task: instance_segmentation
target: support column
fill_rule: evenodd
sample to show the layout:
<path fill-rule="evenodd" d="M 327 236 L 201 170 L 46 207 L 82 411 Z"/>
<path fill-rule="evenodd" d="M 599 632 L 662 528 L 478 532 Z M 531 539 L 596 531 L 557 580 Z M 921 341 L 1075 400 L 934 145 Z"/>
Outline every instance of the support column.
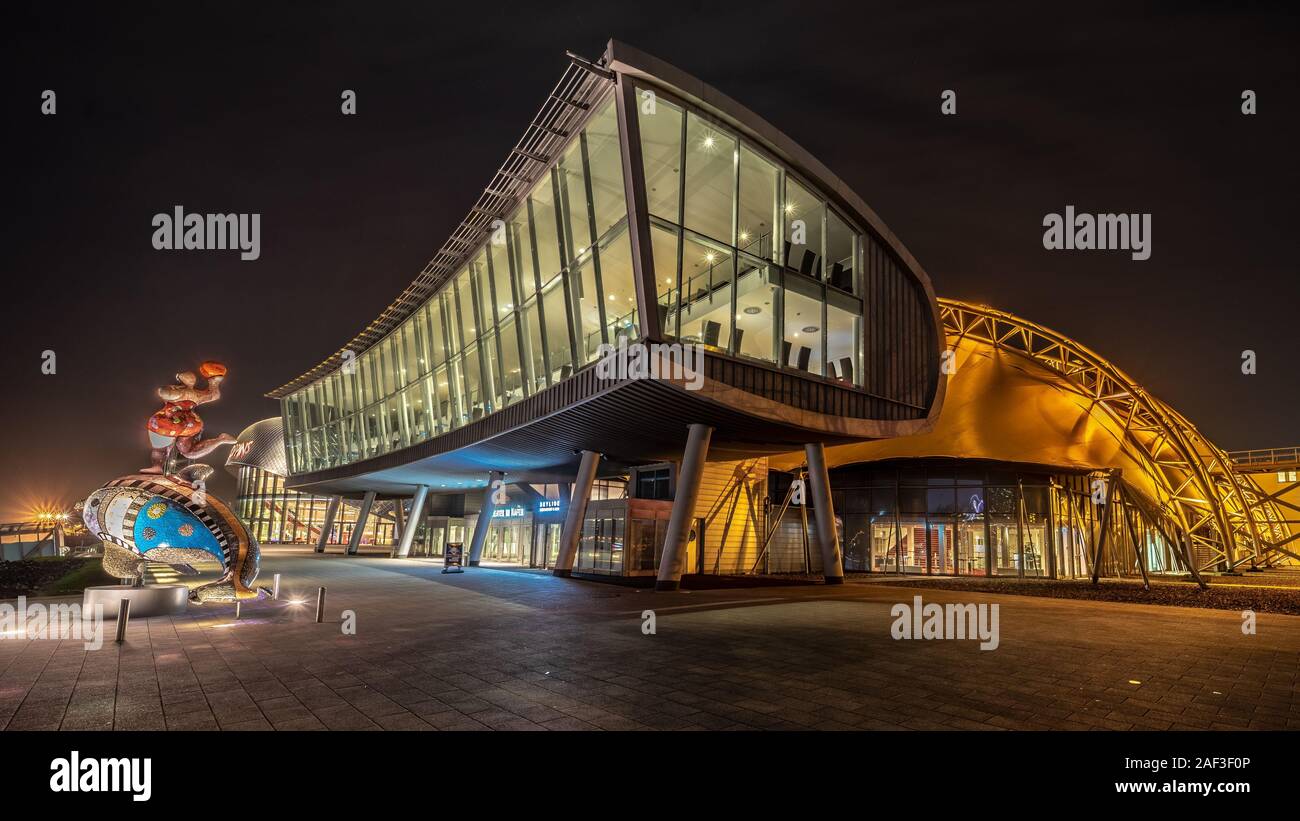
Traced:
<path fill-rule="evenodd" d="M 411 510 L 401 534 L 401 538 L 395 553 L 395 558 L 406 558 L 409 554 L 415 534 L 423 520 L 423 513 L 426 503 L 429 487 L 425 485 L 419 485 L 413 498 Z M 401 503 L 398 499 L 398 509 L 401 510 Z"/>
<path fill-rule="evenodd" d="M 844 580 L 844 574 L 838 532 L 835 526 L 835 518 L 829 476 L 825 459 L 824 445 L 820 443 L 805 444 L 805 452 L 808 469 L 808 477 L 815 513 L 815 522 L 822 559 L 825 584 L 841 584 Z"/>
<path fill-rule="evenodd" d="M 569 500 L 561 533 L 559 549 L 555 565 L 552 574 L 559 577 L 571 576 L 578 547 L 578 543 L 586 510 L 600 459 L 600 454 L 592 451 L 582 451 L 581 460 Z"/>
<path fill-rule="evenodd" d="M 688 438 L 677 479 L 676 492 L 665 537 L 665 541 L 656 583 L 656 590 L 671 591 L 678 589 L 686 561 L 686 546 L 698 499 L 701 480 L 713 428 L 702 424 L 690 424 Z"/>
<path fill-rule="evenodd" d="M 358 515 L 357 521 L 351 534 L 346 551 L 346 555 L 357 555 L 363 533 L 377 494 L 373 491 L 366 491 Z"/>
<path fill-rule="evenodd" d="M 404 505 L 402 500 L 399 498 L 394 500 L 393 519 L 394 517 L 394 528 L 392 540 L 392 545 L 395 549 L 400 543 L 401 536 L 406 531 L 405 522 Z"/>
<path fill-rule="evenodd" d="M 479 566 L 484 545 L 490 525 L 492 514 L 495 508 L 494 499 L 498 484 L 502 481 L 504 476 L 502 472 L 493 471 L 489 473 L 487 486 L 485 490 L 482 504 L 471 540 L 468 558 L 468 566 L 474 567 Z"/>
<path fill-rule="evenodd" d="M 341 501 L 341 496 L 333 496 L 328 503 L 324 519 L 315 549 L 315 553 L 323 553 L 329 539 L 337 514 Z"/>

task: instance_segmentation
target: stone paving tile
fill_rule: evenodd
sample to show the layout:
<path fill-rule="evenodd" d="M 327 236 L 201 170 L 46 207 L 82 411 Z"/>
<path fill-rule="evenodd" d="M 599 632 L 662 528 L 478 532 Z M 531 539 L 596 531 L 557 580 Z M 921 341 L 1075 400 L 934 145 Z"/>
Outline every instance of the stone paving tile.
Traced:
<path fill-rule="evenodd" d="M 1295 729 L 1299 727 L 1300 617 L 1263 614 L 1257 636 L 1243 637 L 1233 613 L 926 590 L 926 601 L 998 601 L 1001 605 L 1001 646 L 989 653 L 970 642 L 893 641 L 889 636 L 890 607 L 916 593 L 876 584 L 660 594 L 484 567 L 459 576 L 442 576 L 435 562 L 278 555 L 268 550 L 266 572 L 281 572 L 290 592 L 328 585 L 333 607 L 358 611 L 362 628 L 356 636 L 342 636 L 335 618 L 316 626 L 307 610 L 266 602 L 248 605 L 235 623 L 228 607 L 207 606 L 180 618 L 135 620 L 124 643 L 88 653 L 80 642 L 0 641 L 0 729 L 431 729 L 444 730 L 807 729 Z M 657 636 L 641 635 L 639 613 L 647 607 L 660 609 Z"/>

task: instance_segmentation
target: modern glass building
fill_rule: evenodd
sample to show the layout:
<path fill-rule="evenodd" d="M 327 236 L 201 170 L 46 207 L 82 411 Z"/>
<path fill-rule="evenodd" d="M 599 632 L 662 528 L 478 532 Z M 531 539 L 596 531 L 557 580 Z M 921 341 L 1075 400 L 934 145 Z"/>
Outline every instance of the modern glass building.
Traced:
<path fill-rule="evenodd" d="M 329 509 L 333 498 L 297 492 L 286 487 L 285 448 L 281 418 L 275 417 L 257 422 L 242 431 L 227 456 L 226 469 L 237 479 L 235 510 L 260 544 L 313 544 L 319 542 L 327 520 L 330 528 L 325 534 L 326 544 L 347 544 L 358 521 L 358 505 L 343 503 L 331 520 Z M 393 545 L 396 523 L 392 514 L 393 502 L 378 504 L 366 523 L 359 542 L 364 545 Z"/>
<path fill-rule="evenodd" d="M 596 63 L 575 58 L 462 223 L 399 299 L 341 349 L 268 395 L 281 400 L 285 437 L 285 487 L 317 498 L 343 498 L 361 522 L 391 504 L 396 556 L 441 556 L 446 542 L 467 542 L 470 564 L 496 561 L 603 577 L 654 576 L 661 587 L 675 588 L 683 574 L 814 573 L 837 582 L 845 571 L 979 576 L 1074 577 L 1230 570 L 1265 560 L 1284 519 L 1254 481 L 1235 474 L 1225 456 L 1189 422 L 1095 352 L 1044 327 L 984 306 L 938 300 L 922 267 L 863 200 L 791 139 L 723 93 L 642 52 L 613 41 Z M 610 346 L 642 346 L 651 360 L 666 366 L 699 352 L 692 371 L 649 377 L 600 369 Z M 364 539 L 368 524 L 352 530 L 349 553 Z M 319 529 L 336 528 L 328 505 Z"/>
<path fill-rule="evenodd" d="M 585 507 L 593 477 L 625 476 L 638 466 L 683 459 L 676 500 L 683 509 L 667 532 L 661 580 L 673 585 L 689 532 L 687 512 L 706 461 L 916 433 L 930 426 L 942 403 L 937 303 L 928 279 L 913 257 L 866 204 L 817 160 L 752 112 L 689 75 L 621 43 L 613 42 L 595 64 L 575 58 L 462 224 L 397 301 L 340 351 L 269 395 L 281 400 L 287 444 L 288 487 L 317 494 L 361 497 L 365 510 L 381 495 L 455 494 L 503 483 L 572 483 Z M 612 345 L 639 344 L 658 361 L 697 363 L 666 378 L 609 377 L 595 366 Z M 559 571 L 573 568 L 581 524 L 577 519 L 561 539 Z M 486 532 L 473 539 L 471 562 L 481 557 Z"/>
<path fill-rule="evenodd" d="M 620 134 L 619 82 L 588 73 L 574 108 L 583 113 L 545 155 L 529 152 L 531 180 L 468 240 L 455 239 L 459 263 L 431 281 L 417 301 L 382 337 L 364 341 L 275 393 L 282 400 L 292 474 L 305 474 L 358 463 L 445 435 L 562 383 L 596 360 L 602 345 L 646 337 L 695 343 L 714 353 L 761 366 L 748 372 L 760 383 L 768 368 L 863 391 L 889 419 L 924 420 L 935 401 L 935 325 L 923 278 L 905 266 L 898 248 L 869 228 L 871 217 L 835 202 L 838 182 L 816 180 L 751 131 L 649 76 L 623 81 L 626 134 Z M 644 237 L 640 273 L 633 259 L 636 233 Z"/>

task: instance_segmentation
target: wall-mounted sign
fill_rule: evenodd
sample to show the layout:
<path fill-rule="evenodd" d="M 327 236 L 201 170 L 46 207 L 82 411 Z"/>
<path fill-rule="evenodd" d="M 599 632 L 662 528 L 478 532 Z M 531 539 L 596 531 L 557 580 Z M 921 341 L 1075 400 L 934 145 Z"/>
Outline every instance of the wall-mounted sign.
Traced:
<path fill-rule="evenodd" d="M 524 516 L 526 512 L 524 508 L 519 505 L 513 505 L 494 509 L 491 516 L 494 519 L 519 518 Z"/>
<path fill-rule="evenodd" d="M 535 511 L 539 514 L 553 514 L 561 511 L 562 504 L 562 500 L 558 499 L 543 499 L 536 504 Z"/>

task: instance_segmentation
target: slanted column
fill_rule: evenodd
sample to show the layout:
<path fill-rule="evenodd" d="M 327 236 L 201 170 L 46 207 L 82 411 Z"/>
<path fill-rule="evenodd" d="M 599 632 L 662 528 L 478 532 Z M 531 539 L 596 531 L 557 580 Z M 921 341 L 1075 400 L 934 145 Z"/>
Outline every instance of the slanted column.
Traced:
<path fill-rule="evenodd" d="M 341 501 L 341 496 L 332 496 L 328 504 L 315 549 L 315 553 L 323 553 L 328 542 L 337 514 Z"/>
<path fill-rule="evenodd" d="M 671 591 L 678 589 L 685 567 L 687 541 L 699 495 L 701 480 L 713 428 L 702 424 L 690 424 L 688 438 L 677 480 L 675 497 L 666 533 L 656 584 L 656 590 Z"/>
<path fill-rule="evenodd" d="M 357 555 L 362 535 L 377 495 L 375 491 L 366 491 L 358 515 L 357 521 L 351 534 L 345 555 Z"/>
<path fill-rule="evenodd" d="M 406 558 L 409 554 L 415 534 L 423 520 L 423 514 L 429 490 L 427 485 L 419 485 L 412 501 L 411 511 L 402 530 L 400 541 L 395 552 L 395 558 Z M 401 511 L 401 503 L 398 499 L 398 510 Z"/>
<path fill-rule="evenodd" d="M 491 521 L 492 514 L 495 508 L 495 501 L 496 485 L 503 480 L 504 476 L 502 472 L 493 471 L 489 473 L 487 486 L 485 490 L 481 507 L 470 544 L 468 566 L 479 566 L 483 549 Z"/>
<path fill-rule="evenodd" d="M 560 577 L 571 576 L 577 552 L 579 539 L 586 510 L 599 463 L 600 454 L 592 451 L 582 451 L 580 464 L 572 489 L 561 533 L 559 549 L 553 575 Z"/>
<path fill-rule="evenodd" d="M 404 505 L 402 500 L 399 498 L 394 500 L 393 519 L 394 517 L 394 528 L 392 540 L 392 545 L 395 549 L 399 546 L 401 537 L 405 530 L 405 524 Z"/>
<path fill-rule="evenodd" d="M 815 514 L 816 529 L 822 559 L 825 584 L 840 584 L 845 581 L 838 533 L 836 528 L 829 476 L 826 465 L 824 447 L 822 443 L 805 444 L 805 452 L 808 469 L 808 477 Z"/>

